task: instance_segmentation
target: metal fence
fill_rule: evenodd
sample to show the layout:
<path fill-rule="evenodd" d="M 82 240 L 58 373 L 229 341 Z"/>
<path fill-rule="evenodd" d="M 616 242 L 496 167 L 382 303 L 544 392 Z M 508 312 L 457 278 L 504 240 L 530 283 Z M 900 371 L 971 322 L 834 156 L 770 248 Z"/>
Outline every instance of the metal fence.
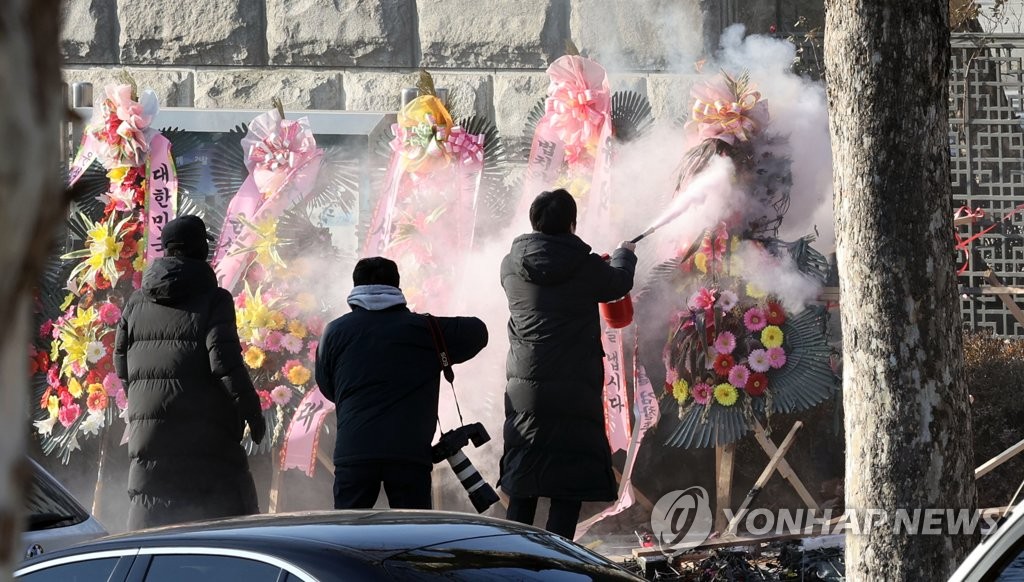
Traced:
<path fill-rule="evenodd" d="M 1024 296 L 1017 287 L 1024 286 L 1024 145 L 1024 34 L 999 35 L 966 33 L 953 35 L 950 86 L 950 128 L 951 178 L 955 206 L 984 211 L 984 217 L 958 225 L 958 235 L 964 240 L 985 233 L 958 252 L 958 263 L 963 270 L 960 280 L 964 325 L 976 329 L 988 329 L 1000 336 L 1024 335 L 1020 309 Z"/>

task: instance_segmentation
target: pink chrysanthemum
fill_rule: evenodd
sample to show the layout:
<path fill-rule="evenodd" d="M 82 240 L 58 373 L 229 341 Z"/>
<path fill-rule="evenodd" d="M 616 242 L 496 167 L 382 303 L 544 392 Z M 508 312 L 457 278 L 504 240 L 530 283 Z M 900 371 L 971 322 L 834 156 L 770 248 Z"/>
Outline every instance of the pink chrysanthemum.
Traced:
<path fill-rule="evenodd" d="M 691 394 L 694 400 L 697 404 L 704 405 L 708 403 L 713 394 L 713 388 L 706 383 L 698 383 L 692 387 Z"/>
<path fill-rule="evenodd" d="M 750 374 L 750 369 L 746 366 L 741 364 L 737 364 L 729 371 L 729 375 L 728 377 L 729 383 L 735 386 L 745 386 Z"/>
<path fill-rule="evenodd" d="M 290 334 L 284 334 L 281 340 L 281 346 L 289 352 L 293 354 L 298 353 L 302 348 L 303 344 L 303 340 L 294 335 Z"/>
<path fill-rule="evenodd" d="M 116 325 L 119 321 L 121 316 L 121 310 L 117 305 L 109 302 L 104 302 L 99 309 L 99 317 L 103 324 L 110 326 Z"/>
<path fill-rule="evenodd" d="M 279 406 L 285 406 L 291 401 L 293 393 L 289 387 L 284 385 L 279 385 L 271 390 L 270 397 L 273 402 Z"/>
<path fill-rule="evenodd" d="M 780 347 L 775 347 L 771 348 L 768 348 L 766 352 L 770 367 L 776 369 L 781 368 L 785 365 L 787 360 L 784 348 Z"/>
<path fill-rule="evenodd" d="M 735 307 L 738 302 L 738 296 L 734 291 L 730 290 L 721 291 L 717 304 L 722 311 L 728 311 Z"/>
<path fill-rule="evenodd" d="M 727 331 L 722 331 L 717 337 L 714 343 L 715 350 L 720 354 L 731 354 L 734 350 L 736 346 L 736 339 L 734 334 Z"/>
<path fill-rule="evenodd" d="M 757 349 L 750 352 L 748 359 L 748 364 L 750 369 L 756 372 L 767 372 L 771 367 L 766 350 L 762 349 Z"/>
<path fill-rule="evenodd" d="M 761 308 L 754 307 L 747 310 L 744 315 L 744 322 L 745 326 L 749 331 L 754 332 L 762 330 L 767 324 L 765 313 Z"/>

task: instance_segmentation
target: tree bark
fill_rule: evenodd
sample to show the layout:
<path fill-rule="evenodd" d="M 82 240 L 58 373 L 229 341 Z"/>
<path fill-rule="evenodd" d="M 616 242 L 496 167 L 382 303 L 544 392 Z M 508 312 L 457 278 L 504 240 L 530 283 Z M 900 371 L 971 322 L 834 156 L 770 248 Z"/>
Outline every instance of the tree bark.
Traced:
<path fill-rule="evenodd" d="M 66 207 L 59 167 L 59 127 L 65 111 L 62 98 L 58 36 L 59 0 L 6 0 L 0 4 L 0 85 L 3 89 L 3 104 L 0 108 L 0 274 L 0 320 L 4 323 L 0 337 L 0 464 L 0 515 L 0 579 L 10 579 L 12 570 L 22 557 L 17 554 L 24 496 L 30 473 L 24 458 L 28 414 L 28 345 L 31 340 L 30 295 L 41 265 L 50 249 L 53 229 L 63 218 Z"/>
<path fill-rule="evenodd" d="M 885 511 L 887 520 L 859 535 L 847 535 L 847 575 L 850 580 L 945 580 L 976 541 L 973 535 L 912 535 L 892 523 L 897 510 L 976 508 L 969 408 L 963 374 L 959 310 L 953 261 L 952 202 L 949 177 L 948 108 L 949 45 L 948 0 L 827 0 L 825 53 L 834 166 L 835 214 L 842 305 L 847 509 Z"/>

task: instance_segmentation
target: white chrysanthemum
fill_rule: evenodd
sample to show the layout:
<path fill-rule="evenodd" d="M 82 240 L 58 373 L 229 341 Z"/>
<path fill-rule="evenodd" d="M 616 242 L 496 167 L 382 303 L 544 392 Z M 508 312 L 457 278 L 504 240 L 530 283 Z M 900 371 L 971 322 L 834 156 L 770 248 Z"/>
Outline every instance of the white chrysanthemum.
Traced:
<path fill-rule="evenodd" d="M 88 344 L 86 348 L 86 357 L 89 362 L 95 364 L 106 355 L 106 349 L 100 341 L 93 341 Z"/>

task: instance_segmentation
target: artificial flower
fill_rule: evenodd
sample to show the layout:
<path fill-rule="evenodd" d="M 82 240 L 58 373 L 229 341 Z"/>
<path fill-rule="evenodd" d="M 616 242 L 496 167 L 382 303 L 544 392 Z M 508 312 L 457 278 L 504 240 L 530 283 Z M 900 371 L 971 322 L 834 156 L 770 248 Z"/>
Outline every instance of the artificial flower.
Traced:
<path fill-rule="evenodd" d="M 62 386 L 58 390 L 58 397 L 60 401 L 61 406 L 69 406 L 75 402 L 75 398 L 68 390 L 68 389 Z"/>
<path fill-rule="evenodd" d="M 128 401 L 126 392 L 123 388 L 119 388 L 114 394 L 116 403 L 119 409 L 123 410 L 127 410 Z"/>
<path fill-rule="evenodd" d="M 279 311 L 270 311 L 268 318 L 267 327 L 272 330 L 279 330 L 283 329 L 287 320 L 283 313 Z"/>
<path fill-rule="evenodd" d="M 738 296 L 736 292 L 731 290 L 725 290 L 720 293 L 717 304 L 720 309 L 724 312 L 730 311 L 738 302 Z"/>
<path fill-rule="evenodd" d="M 33 424 L 39 434 L 45 436 L 51 434 L 55 424 L 58 420 L 55 415 L 49 415 L 46 419 L 34 421 Z"/>
<path fill-rule="evenodd" d="M 72 397 L 76 399 L 80 397 L 83 392 L 83 388 L 77 378 L 71 378 L 68 383 L 68 392 Z"/>
<path fill-rule="evenodd" d="M 307 359 L 311 361 L 315 361 L 317 357 L 317 353 L 319 344 L 319 341 L 315 340 L 308 343 L 308 348 Z"/>
<path fill-rule="evenodd" d="M 288 329 L 289 333 L 301 339 L 305 338 L 308 332 L 307 328 L 301 321 L 297 320 L 291 320 L 288 325 Z"/>
<path fill-rule="evenodd" d="M 261 410 L 268 410 L 273 404 L 271 397 L 269 392 L 265 390 L 258 390 L 257 393 L 259 399 Z"/>
<path fill-rule="evenodd" d="M 120 378 L 114 373 L 109 373 L 102 379 L 102 384 L 103 388 L 108 394 L 115 393 L 119 390 L 123 390 L 123 385 Z"/>
<path fill-rule="evenodd" d="M 44 338 L 50 337 L 53 331 L 54 323 L 52 319 L 48 319 L 40 326 L 39 333 L 39 337 Z"/>
<path fill-rule="evenodd" d="M 282 345 L 283 333 L 276 331 L 270 331 L 264 339 L 264 348 L 269 351 L 274 352 L 281 351 Z"/>
<path fill-rule="evenodd" d="M 766 296 L 766 292 L 757 286 L 752 283 L 748 283 L 746 287 L 746 293 L 749 297 L 757 299 L 762 298 Z"/>
<path fill-rule="evenodd" d="M 59 372 L 57 366 L 51 366 L 47 372 L 47 384 L 52 388 L 58 387 L 60 383 Z"/>
<path fill-rule="evenodd" d="M 702 310 L 710 309 L 714 304 L 716 299 L 716 289 L 710 289 L 706 287 L 702 287 L 692 296 L 688 304 L 689 307 L 693 309 Z"/>
<path fill-rule="evenodd" d="M 746 365 L 739 364 L 734 366 L 730 369 L 728 377 L 729 383 L 735 386 L 745 386 L 749 378 L 750 370 Z"/>
<path fill-rule="evenodd" d="M 693 386 L 691 393 L 694 400 L 697 404 L 704 405 L 708 403 L 713 393 L 712 387 L 709 384 L 701 382 Z"/>
<path fill-rule="evenodd" d="M 303 343 L 301 339 L 296 336 L 289 333 L 284 335 L 281 341 L 281 345 L 284 349 L 293 354 L 298 353 L 302 348 Z"/>
<path fill-rule="evenodd" d="M 47 401 L 46 408 L 50 418 L 56 418 L 58 414 L 60 406 L 60 402 L 57 396 L 50 396 Z"/>
<path fill-rule="evenodd" d="M 755 372 L 767 372 L 770 368 L 770 363 L 765 349 L 756 349 L 751 351 L 748 357 L 748 364 L 751 370 Z"/>
<path fill-rule="evenodd" d="M 715 358 L 713 364 L 713 368 L 716 374 L 720 376 L 727 376 L 732 367 L 735 365 L 735 361 L 732 355 L 728 354 L 718 354 Z"/>
<path fill-rule="evenodd" d="M 714 390 L 714 396 L 717 403 L 723 406 L 731 406 L 735 404 L 738 398 L 738 392 L 732 384 L 728 383 L 719 383 Z"/>
<path fill-rule="evenodd" d="M 247 366 L 253 369 L 257 369 L 263 366 L 266 358 L 265 352 L 261 349 L 251 345 L 246 351 L 244 355 L 244 360 Z"/>
<path fill-rule="evenodd" d="M 720 354 L 731 354 L 734 350 L 736 346 L 736 338 L 734 334 L 728 331 L 724 331 L 719 334 L 715 340 L 714 345 L 715 350 Z"/>
<path fill-rule="evenodd" d="M 689 385 L 687 381 L 683 379 L 678 379 L 671 383 L 671 392 L 676 401 L 680 404 L 684 404 L 689 397 Z"/>
<path fill-rule="evenodd" d="M 58 415 L 60 423 L 66 428 L 69 428 L 79 417 L 81 413 L 81 409 L 79 405 L 74 403 L 60 409 Z"/>
<path fill-rule="evenodd" d="M 764 313 L 760 308 L 753 307 L 744 312 L 744 324 L 748 331 L 754 332 L 762 330 L 766 325 L 766 321 Z"/>
<path fill-rule="evenodd" d="M 90 412 L 81 423 L 80 428 L 83 433 L 89 435 L 97 435 L 105 424 L 105 415 L 103 414 L 102 409 L 90 410 Z"/>
<path fill-rule="evenodd" d="M 759 397 L 763 395 L 768 386 L 768 378 L 766 374 L 762 373 L 753 373 L 750 376 L 745 387 L 746 392 L 753 397 Z"/>
<path fill-rule="evenodd" d="M 87 407 L 90 412 L 102 411 L 106 409 L 109 402 L 107 394 L 101 390 L 99 391 L 90 393 L 87 399 Z"/>
<path fill-rule="evenodd" d="M 763 329 L 760 339 L 762 344 L 767 348 L 776 348 L 782 345 L 784 336 L 782 331 L 778 326 L 770 325 Z"/>
<path fill-rule="evenodd" d="M 770 366 L 775 369 L 781 368 L 785 365 L 787 360 L 785 352 L 782 347 L 771 347 L 766 350 L 767 355 Z"/>
<path fill-rule="evenodd" d="M 299 365 L 291 368 L 286 375 L 289 381 L 296 386 L 300 386 L 308 382 L 311 376 L 309 369 L 301 365 Z"/>
<path fill-rule="evenodd" d="M 100 361 L 107 353 L 105 348 L 101 342 L 97 341 L 93 341 L 86 345 L 86 357 L 89 362 L 94 364 Z"/>
<path fill-rule="evenodd" d="M 770 301 L 766 305 L 764 310 L 768 324 L 771 325 L 780 326 L 785 323 L 786 319 L 785 311 L 779 303 Z"/>
<path fill-rule="evenodd" d="M 275 404 L 279 406 L 285 406 L 292 400 L 293 391 L 288 386 L 282 385 L 278 385 L 270 391 L 270 397 Z"/>
<path fill-rule="evenodd" d="M 770 119 L 766 101 L 750 82 L 747 73 L 735 79 L 724 72 L 722 78 L 717 78 L 694 88 L 691 92 L 694 99 L 691 115 L 691 123 L 696 125 L 701 139 L 718 139 L 734 146 L 738 142 L 745 142 L 763 129 Z"/>
<path fill-rule="evenodd" d="M 694 255 L 693 261 L 695 266 L 703 273 L 707 273 L 708 265 L 708 256 L 701 252 L 699 252 Z"/>

